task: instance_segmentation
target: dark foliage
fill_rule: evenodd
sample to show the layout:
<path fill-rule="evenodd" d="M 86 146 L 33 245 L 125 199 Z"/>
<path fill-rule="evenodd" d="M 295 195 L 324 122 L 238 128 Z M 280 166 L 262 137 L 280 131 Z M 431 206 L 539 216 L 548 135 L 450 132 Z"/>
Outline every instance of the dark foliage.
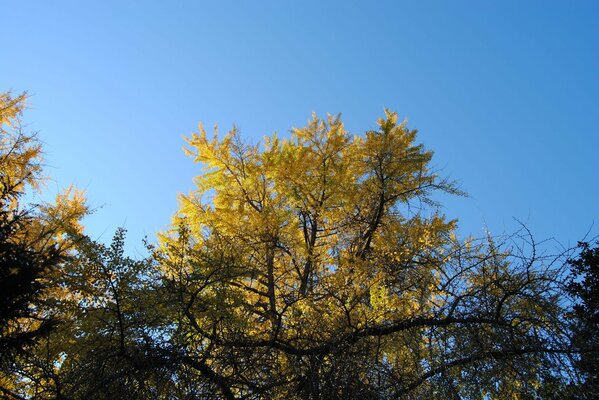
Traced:
<path fill-rule="evenodd" d="M 575 298 L 576 303 L 573 308 L 573 345 L 580 355 L 576 365 L 584 381 L 584 386 L 590 396 L 599 393 L 599 266 L 599 240 L 592 248 L 590 243 L 584 242 L 579 243 L 580 253 L 578 257 L 568 261 L 572 268 L 573 278 L 568 290 Z"/>
<path fill-rule="evenodd" d="M 0 354 L 2 363 L 5 367 L 20 353 L 33 344 L 39 338 L 47 333 L 53 324 L 52 317 L 39 312 L 38 302 L 44 289 L 43 276 L 60 263 L 62 255 L 56 246 L 38 247 L 32 240 L 27 231 L 31 226 L 33 217 L 31 212 L 10 208 L 9 204 L 22 195 L 13 188 L 3 185 L 0 196 Z"/>

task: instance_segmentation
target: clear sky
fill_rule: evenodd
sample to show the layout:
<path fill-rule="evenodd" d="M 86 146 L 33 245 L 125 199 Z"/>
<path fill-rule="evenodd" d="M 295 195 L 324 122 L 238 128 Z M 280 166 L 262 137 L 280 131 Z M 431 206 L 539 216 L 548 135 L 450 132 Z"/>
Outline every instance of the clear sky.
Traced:
<path fill-rule="evenodd" d="M 195 131 L 199 122 L 226 130 L 236 123 L 246 138 L 253 142 L 275 131 L 284 136 L 294 126 L 304 126 L 311 114 L 342 113 L 347 129 L 356 134 L 372 128 L 387 106 L 420 130 L 420 140 L 435 152 L 434 165 L 461 183 L 472 198 L 444 199 L 444 213 L 461 220 L 461 233 L 482 236 L 485 225 L 493 234 L 515 230 L 514 217 L 524 221 L 539 239 L 555 237 L 565 244 L 574 244 L 594 223 L 599 225 L 599 1 L 187 1 L 21 1 L 2 1 L 1 16 L 3 35 L 0 68 L 0 90 L 28 91 L 31 96 L 25 121 L 45 142 L 50 194 L 71 183 L 85 189 L 91 205 L 99 208 L 86 222 L 91 236 L 108 241 L 118 225 L 128 228 L 131 251 L 142 250 L 141 238 L 166 227 L 177 206 L 176 194 L 193 188 L 191 180 L 201 169 L 182 153 L 183 137 Z"/>

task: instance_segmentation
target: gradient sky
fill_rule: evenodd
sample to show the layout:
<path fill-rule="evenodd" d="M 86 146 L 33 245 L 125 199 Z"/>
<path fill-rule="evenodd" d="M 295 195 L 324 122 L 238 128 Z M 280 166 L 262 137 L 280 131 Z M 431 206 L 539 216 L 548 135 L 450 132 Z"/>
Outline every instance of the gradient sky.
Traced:
<path fill-rule="evenodd" d="M 526 223 L 538 239 L 554 237 L 567 246 L 582 238 L 599 216 L 599 1 L 404 1 L 88 1 L 23 1 L 2 3 L 3 36 L 0 69 L 0 90 L 27 91 L 31 95 L 25 121 L 44 141 L 50 181 L 45 194 L 51 195 L 71 183 L 86 190 L 90 204 L 98 210 L 85 221 L 89 234 L 106 242 L 118 226 L 128 227 L 130 253 L 142 251 L 141 238 L 166 227 L 177 206 L 177 193 L 192 190 L 192 177 L 201 171 L 182 153 L 183 137 L 195 131 L 199 122 L 227 130 L 235 123 L 250 142 L 276 131 L 283 136 L 294 126 L 304 126 L 311 114 L 342 113 L 347 129 L 356 134 L 372 128 L 387 106 L 420 131 L 419 140 L 436 153 L 432 163 L 461 184 L 471 198 L 443 198 L 443 213 L 460 220 L 460 233 L 483 236 L 486 226 L 494 235 L 517 229 L 514 217 Z"/>

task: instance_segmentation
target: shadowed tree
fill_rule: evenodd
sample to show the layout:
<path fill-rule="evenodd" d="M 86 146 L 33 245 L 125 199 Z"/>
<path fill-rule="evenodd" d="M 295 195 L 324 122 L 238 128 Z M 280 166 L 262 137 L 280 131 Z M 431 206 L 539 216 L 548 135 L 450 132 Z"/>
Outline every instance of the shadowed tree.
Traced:
<path fill-rule="evenodd" d="M 579 244 L 580 255 L 576 258 L 569 260 L 573 274 L 573 279 L 569 286 L 569 290 L 575 299 L 575 303 L 572 315 L 573 319 L 574 347 L 581 354 L 575 365 L 581 374 L 583 379 L 582 385 L 587 392 L 586 398 L 590 399 L 599 392 L 599 267 L 599 242 L 595 242 L 595 248 L 585 241 Z"/>
<path fill-rule="evenodd" d="M 55 392 L 59 387 L 62 397 L 74 399 L 138 399 L 163 398 L 174 389 L 170 381 L 168 346 L 162 337 L 161 318 L 154 305 L 158 303 L 156 289 L 156 276 L 151 259 L 134 260 L 124 254 L 125 230 L 118 229 L 110 245 L 106 246 L 95 242 L 86 237 L 79 237 L 76 249 L 67 266 L 68 273 L 61 283 L 71 291 L 71 296 L 62 303 L 59 312 L 62 323 L 48 339 L 48 352 L 54 353 L 48 360 L 53 365 L 58 359 L 61 367 L 56 370 Z"/>

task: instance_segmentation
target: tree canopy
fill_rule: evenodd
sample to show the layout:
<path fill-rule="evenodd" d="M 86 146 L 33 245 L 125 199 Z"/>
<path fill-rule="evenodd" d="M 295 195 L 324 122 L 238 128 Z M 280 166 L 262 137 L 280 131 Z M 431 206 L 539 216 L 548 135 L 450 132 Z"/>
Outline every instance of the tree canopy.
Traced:
<path fill-rule="evenodd" d="M 439 193 L 466 194 L 432 167 L 432 153 L 417 141 L 417 132 L 388 110 L 375 129 L 358 136 L 347 132 L 340 117 L 312 118 L 306 127 L 293 129 L 288 137 L 269 136 L 260 144 L 246 144 L 237 129 L 211 139 L 203 128 L 188 138 L 186 151 L 203 169 L 192 192 L 182 196 L 170 229 L 160 234 L 158 243 L 148 244 L 149 257 L 137 261 L 124 254 L 125 230 L 117 230 L 111 245 L 98 243 L 83 234 L 79 221 L 87 211 L 79 192 L 59 196 L 55 204 L 22 206 L 22 192 L 38 187 L 41 180 L 40 147 L 34 136 L 4 131 L 1 164 L 4 189 L 0 237 L 2 280 L 2 347 L 15 332 L 33 337 L 16 352 L 3 351 L 0 388 L 8 398 L 71 399 L 376 399 L 399 398 L 409 399 L 552 398 L 551 388 L 574 386 L 579 351 L 573 343 L 571 291 L 565 290 L 568 280 L 567 254 L 551 255 L 540 250 L 525 227 L 514 236 L 459 239 L 456 220 L 446 219 L 436 201 Z M 15 127 L 24 99 L 3 95 L 3 126 Z M 23 284 L 14 284 L 13 271 L 32 264 Z"/>
<path fill-rule="evenodd" d="M 175 232 L 163 236 L 157 256 L 181 319 L 175 340 L 184 353 L 183 362 L 209 381 L 223 398 L 470 398 L 486 393 L 498 398 L 534 392 L 545 372 L 562 365 L 567 348 L 562 328 L 559 280 L 561 271 L 550 266 L 550 261 L 533 254 L 516 253 L 495 239 L 459 241 L 455 236 L 456 221 L 446 219 L 434 206 L 434 192 L 462 194 L 453 183 L 440 177 L 430 166 L 432 153 L 416 142 L 416 131 L 399 122 L 397 114 L 387 111 L 377 129 L 360 136 L 349 135 L 339 117 L 320 120 L 315 115 L 306 127 L 293 130 L 289 139 L 266 138 L 262 146 L 246 145 L 235 128 L 220 141 L 216 135 L 211 141 L 203 128 L 188 140 L 188 153 L 204 166 L 204 173 L 196 178 L 197 191 L 181 198 L 181 207 L 174 219 Z"/>

